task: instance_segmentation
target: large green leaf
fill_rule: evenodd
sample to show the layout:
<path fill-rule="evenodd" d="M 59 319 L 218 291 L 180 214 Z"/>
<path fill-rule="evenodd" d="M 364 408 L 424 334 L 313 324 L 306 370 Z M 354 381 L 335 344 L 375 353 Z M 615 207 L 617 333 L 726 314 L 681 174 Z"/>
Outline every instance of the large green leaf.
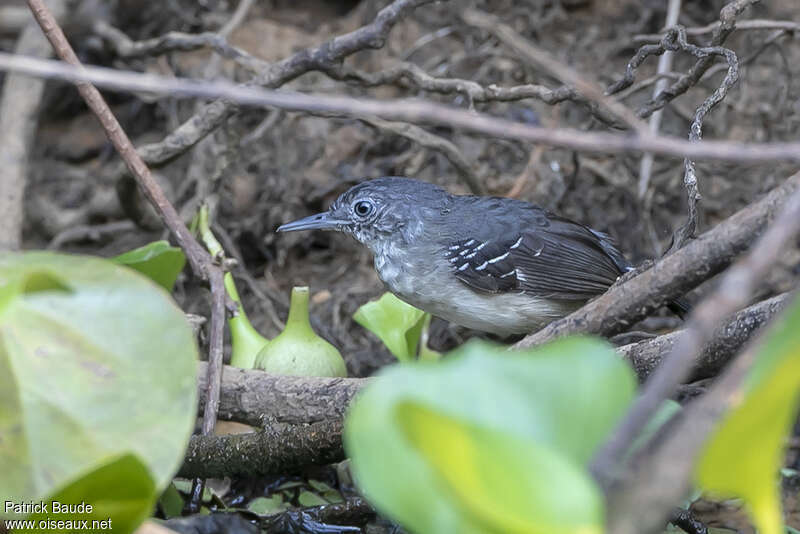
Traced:
<path fill-rule="evenodd" d="M 146 245 L 119 255 L 110 259 L 115 263 L 129 267 L 145 275 L 167 290 L 171 291 L 178 276 L 183 269 L 186 261 L 183 251 L 179 248 L 170 246 L 167 241 L 161 240 Z"/>
<path fill-rule="evenodd" d="M 47 510 L 30 516 L 26 520 L 35 522 L 37 527 L 46 526 L 42 531 L 74 532 L 132 532 L 152 511 L 156 494 L 156 489 L 146 466 L 133 454 L 125 454 L 106 463 L 80 477 L 54 493 L 43 501 L 48 505 Z M 58 521 L 69 522 L 59 525 Z M 76 506 L 81 508 L 70 508 Z"/>
<path fill-rule="evenodd" d="M 0 501 L 40 500 L 72 481 L 130 452 L 146 467 L 157 488 L 164 488 L 180 464 L 196 415 L 196 367 L 197 351 L 191 329 L 169 295 L 147 278 L 103 259 L 47 253 L 0 254 L 0 295 L 6 301 L 0 314 L 0 487 Z"/>
<path fill-rule="evenodd" d="M 696 471 L 697 483 L 706 490 L 722 494 L 739 496 L 744 499 L 755 524 L 761 534 L 782 534 L 784 530 L 781 513 L 778 473 L 783 459 L 787 434 L 794 420 L 800 398 L 800 300 L 796 300 L 772 327 L 758 355 L 755 367 L 747 378 L 744 395 L 739 398 L 737 406 L 726 415 L 705 447 Z"/>
<path fill-rule="evenodd" d="M 397 298 L 393 294 L 386 292 L 378 300 L 366 303 L 359 308 L 353 317 L 356 322 L 376 335 L 399 360 L 404 362 L 413 359 L 416 355 L 419 341 L 425 321 L 426 313 Z"/>
<path fill-rule="evenodd" d="M 564 340 L 531 351 L 513 352 L 481 342 L 471 342 L 440 363 L 418 362 L 388 369 L 358 396 L 345 423 L 345 444 L 357 482 L 366 496 L 380 510 L 416 533 L 456 532 L 465 534 L 515 532 L 567 534 L 601 532 L 604 518 L 601 495 L 584 469 L 594 452 L 626 409 L 636 389 L 633 373 L 604 342 L 579 338 Z"/>

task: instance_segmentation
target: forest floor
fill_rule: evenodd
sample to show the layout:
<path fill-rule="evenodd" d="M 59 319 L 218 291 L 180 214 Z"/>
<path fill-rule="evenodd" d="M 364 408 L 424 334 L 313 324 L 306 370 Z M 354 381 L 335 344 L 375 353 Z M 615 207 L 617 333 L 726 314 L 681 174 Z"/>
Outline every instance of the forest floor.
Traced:
<path fill-rule="evenodd" d="M 377 339 L 352 320 L 358 307 L 383 293 L 368 251 L 344 235 L 326 232 L 275 234 L 278 225 L 325 209 L 337 195 L 365 178 L 390 175 L 409 176 L 439 184 L 458 194 L 470 192 L 465 179 L 442 152 L 401 135 L 379 123 L 290 112 L 244 109 L 197 147 L 157 170 L 157 177 L 187 221 L 203 198 L 211 197 L 217 208 L 215 228 L 228 252 L 241 262 L 235 271 L 245 306 L 256 327 L 271 338 L 281 330 L 291 286 L 310 285 L 313 293 L 311 311 L 315 328 L 342 351 L 352 376 L 366 376 L 393 360 Z M 435 128 L 431 131 L 454 143 L 489 194 L 525 199 L 612 235 L 633 262 L 661 256 L 669 247 L 672 234 L 687 218 L 681 159 L 656 157 L 649 185 L 639 194 L 640 154 L 610 155 L 579 153 Z M 42 103 L 25 200 L 24 247 L 111 256 L 167 235 L 143 205 L 137 192 L 120 179 L 118 158 L 96 122 L 72 88 L 51 83 Z M 664 26 L 666 2 L 651 0 L 470 0 L 464 3 L 491 13 L 567 65 L 605 87 L 618 80 L 638 47 Z M 555 88 L 560 84 L 485 33 L 458 18 L 454 2 L 439 2 L 415 10 L 394 29 L 383 49 L 354 54 L 347 65 L 370 72 L 385 70 L 400 61 L 410 61 L 431 74 L 503 86 L 537 82 Z M 793 141 L 800 133 L 800 34 L 752 30 L 735 32 L 725 44 L 739 55 L 740 81 L 704 121 L 703 138 L 745 141 Z M 229 42 L 270 63 L 372 21 L 380 5 L 371 1 L 275 0 L 257 3 L 230 36 Z M 159 2 L 120 0 L 112 3 L 81 2 L 92 17 L 103 17 L 134 39 L 146 39 L 171 31 L 217 31 L 236 5 L 224 0 Z M 702 196 L 699 233 L 708 229 L 768 191 L 797 169 L 790 164 L 750 165 L 698 161 L 697 175 Z M 66 29 L 84 62 L 193 78 L 214 75 L 244 81 L 244 75 L 231 61 L 223 60 L 209 71 L 212 55 L 209 51 L 172 52 L 161 56 L 123 59 L 112 54 L 85 23 L 77 19 Z M 121 123 L 137 145 L 158 141 L 192 114 L 198 105 L 195 101 L 106 93 Z M 567 101 L 554 106 L 532 99 L 513 102 L 474 102 L 475 109 L 535 124 L 594 130 L 608 130 L 583 104 Z M 382 98 L 419 96 L 460 106 L 469 106 L 463 95 L 436 95 L 392 84 L 369 89 L 312 72 L 286 84 L 284 88 Z M 664 109 L 661 132 L 686 138 L 695 108 L 719 86 L 726 69 L 718 69 Z M 694 511 L 711 526 L 752 533 L 736 503 L 714 504 L 699 502 Z M 793 249 L 760 287 L 759 299 L 795 287 L 800 273 L 800 252 Z M 724 1 L 686 0 L 678 21 L 686 27 L 701 27 L 716 21 Z M 650 99 L 658 59 L 650 57 L 639 70 L 633 87 L 623 92 L 622 102 L 633 109 Z M 800 21 L 798 0 L 775 0 L 754 5 L 741 18 Z M 208 290 L 187 276 L 179 281 L 178 300 L 186 312 L 205 313 Z M 451 348 L 474 333 L 435 320 L 432 344 L 439 349 Z M 787 483 L 786 504 L 791 524 L 800 529 L 798 487 Z M 695 58 L 677 52 L 671 72 L 686 72 Z M 646 324 L 660 331 L 678 325 L 677 320 L 664 311 L 662 320 Z M 0 34 L 0 50 L 13 50 L 14 33 Z M 693 299 L 713 286 L 713 279 L 696 290 Z M 798 467 L 797 442 L 789 462 Z M 0 7 L 21 6 L 22 2 L 5 0 Z M 690 36 L 703 43 L 710 34 Z"/>

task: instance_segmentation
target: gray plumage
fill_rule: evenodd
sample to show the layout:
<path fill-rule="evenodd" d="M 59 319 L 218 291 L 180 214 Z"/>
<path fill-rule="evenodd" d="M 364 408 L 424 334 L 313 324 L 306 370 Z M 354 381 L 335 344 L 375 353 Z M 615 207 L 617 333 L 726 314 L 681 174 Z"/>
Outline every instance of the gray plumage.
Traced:
<path fill-rule="evenodd" d="M 607 235 L 522 201 L 507 198 L 452 195 L 437 185 L 406 178 L 386 177 L 363 182 L 343 193 L 326 212 L 284 225 L 278 231 L 317 229 L 338 230 L 349 234 L 372 250 L 376 271 L 388 290 L 412 305 L 463 326 L 502 335 L 529 333 L 577 308 L 587 300 L 607 290 L 631 266 Z"/>

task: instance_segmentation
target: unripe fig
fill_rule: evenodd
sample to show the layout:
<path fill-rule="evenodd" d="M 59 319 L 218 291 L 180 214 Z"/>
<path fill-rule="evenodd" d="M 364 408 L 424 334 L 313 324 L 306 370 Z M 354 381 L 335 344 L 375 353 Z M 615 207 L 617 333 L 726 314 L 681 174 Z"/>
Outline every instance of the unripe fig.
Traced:
<path fill-rule="evenodd" d="M 290 309 L 285 329 L 259 352 L 254 367 L 273 374 L 299 376 L 347 377 L 347 373 L 345 363 L 339 351 L 332 345 L 315 333 L 309 321 L 309 287 L 293 287 L 291 294 Z"/>

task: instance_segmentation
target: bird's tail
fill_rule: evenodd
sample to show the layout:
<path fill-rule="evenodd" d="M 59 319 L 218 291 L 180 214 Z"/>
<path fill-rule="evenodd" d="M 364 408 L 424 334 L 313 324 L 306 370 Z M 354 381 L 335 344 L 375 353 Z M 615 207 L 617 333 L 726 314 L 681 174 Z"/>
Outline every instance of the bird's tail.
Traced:
<path fill-rule="evenodd" d="M 691 310 L 691 307 L 687 301 L 683 298 L 679 298 L 671 301 L 667 303 L 667 308 L 683 320 Z"/>

